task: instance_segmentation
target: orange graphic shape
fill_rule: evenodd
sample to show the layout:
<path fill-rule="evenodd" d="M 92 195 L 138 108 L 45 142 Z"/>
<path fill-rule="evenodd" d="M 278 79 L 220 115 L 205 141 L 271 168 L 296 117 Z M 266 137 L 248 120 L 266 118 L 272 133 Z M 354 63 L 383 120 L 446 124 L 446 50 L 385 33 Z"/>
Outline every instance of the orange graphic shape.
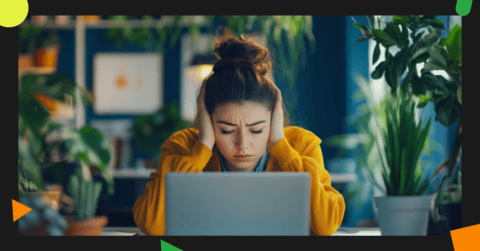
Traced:
<path fill-rule="evenodd" d="M 12 204 L 13 218 L 13 222 L 14 222 L 32 210 L 32 209 L 12 199 Z"/>
<path fill-rule="evenodd" d="M 455 251 L 461 251 L 480 250 L 480 241 L 479 243 L 478 238 L 480 235 L 480 224 L 479 224 L 471 226 L 462 228 L 450 231 L 453 244 L 454 248 Z"/>

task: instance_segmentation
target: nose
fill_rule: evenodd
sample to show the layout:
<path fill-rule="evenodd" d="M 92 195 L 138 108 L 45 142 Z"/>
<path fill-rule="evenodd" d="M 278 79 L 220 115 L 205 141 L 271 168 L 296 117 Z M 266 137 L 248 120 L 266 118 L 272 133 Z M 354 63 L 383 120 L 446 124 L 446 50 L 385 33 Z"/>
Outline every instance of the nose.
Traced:
<path fill-rule="evenodd" d="M 248 148 L 248 144 L 247 139 L 245 133 L 239 132 L 237 135 L 236 144 L 236 148 L 242 151 L 243 152 Z"/>

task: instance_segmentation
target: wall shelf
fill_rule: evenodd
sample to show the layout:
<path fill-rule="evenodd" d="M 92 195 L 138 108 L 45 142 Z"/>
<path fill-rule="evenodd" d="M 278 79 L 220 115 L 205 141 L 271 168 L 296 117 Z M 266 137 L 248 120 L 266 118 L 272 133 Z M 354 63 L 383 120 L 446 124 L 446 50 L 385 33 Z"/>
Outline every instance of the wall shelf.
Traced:
<path fill-rule="evenodd" d="M 66 24 L 59 24 L 54 20 L 50 20 L 41 25 L 34 25 L 37 27 L 47 29 L 59 29 L 74 30 L 76 27 L 76 23 L 81 22 L 84 24 L 85 28 L 98 29 L 120 28 L 125 26 L 127 24 L 134 28 L 143 27 L 147 26 L 148 27 L 155 28 L 161 26 L 168 26 L 173 23 L 173 18 L 169 16 L 165 16 L 160 19 L 153 19 L 148 21 L 144 20 L 104 20 L 103 19 L 97 20 L 85 20 L 77 18 L 71 20 Z M 199 25 L 206 25 L 206 19 L 202 16 L 194 16 L 195 22 Z M 188 21 L 187 17 L 184 17 L 180 23 L 182 26 L 187 27 Z M 20 27 L 26 27 L 26 24 L 21 24 Z"/>

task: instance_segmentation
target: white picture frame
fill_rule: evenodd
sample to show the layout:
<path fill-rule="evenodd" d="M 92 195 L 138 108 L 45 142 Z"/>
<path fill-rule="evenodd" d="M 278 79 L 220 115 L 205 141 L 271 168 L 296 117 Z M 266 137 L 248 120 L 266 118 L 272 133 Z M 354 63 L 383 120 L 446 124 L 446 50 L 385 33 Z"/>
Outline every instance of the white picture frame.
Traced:
<path fill-rule="evenodd" d="M 93 85 L 94 103 L 94 113 L 101 115 L 112 115 L 119 114 L 126 115 L 149 114 L 154 112 L 163 107 L 164 103 L 163 93 L 164 89 L 163 55 L 156 53 L 97 53 L 94 57 Z"/>

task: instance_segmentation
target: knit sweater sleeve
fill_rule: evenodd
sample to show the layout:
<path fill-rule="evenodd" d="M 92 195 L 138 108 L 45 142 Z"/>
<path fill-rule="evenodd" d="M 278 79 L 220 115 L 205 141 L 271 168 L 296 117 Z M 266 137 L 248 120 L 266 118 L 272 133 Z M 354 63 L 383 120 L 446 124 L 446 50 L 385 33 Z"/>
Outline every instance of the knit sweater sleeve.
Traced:
<path fill-rule="evenodd" d="M 292 136 L 290 141 L 284 138 L 277 142 L 270 150 L 271 155 L 277 162 L 281 171 L 290 172 L 308 172 L 311 178 L 310 201 L 310 224 L 311 232 L 316 235 L 332 235 L 340 226 L 343 220 L 345 209 L 345 204 L 343 196 L 331 186 L 331 182 L 329 174 L 324 167 L 323 156 L 319 144 L 321 141 L 312 133 L 300 133 Z"/>
<path fill-rule="evenodd" d="M 212 151 L 202 143 L 197 140 L 195 133 L 191 133 L 191 129 L 186 129 L 172 135 L 162 146 L 162 152 L 159 161 L 157 171 L 150 173 L 150 180 L 147 184 L 145 194 L 140 196 L 136 201 L 133 208 L 133 214 L 134 220 L 141 231 L 149 235 L 165 235 L 165 175 L 169 172 L 201 172 L 207 164 L 212 155 Z"/>

